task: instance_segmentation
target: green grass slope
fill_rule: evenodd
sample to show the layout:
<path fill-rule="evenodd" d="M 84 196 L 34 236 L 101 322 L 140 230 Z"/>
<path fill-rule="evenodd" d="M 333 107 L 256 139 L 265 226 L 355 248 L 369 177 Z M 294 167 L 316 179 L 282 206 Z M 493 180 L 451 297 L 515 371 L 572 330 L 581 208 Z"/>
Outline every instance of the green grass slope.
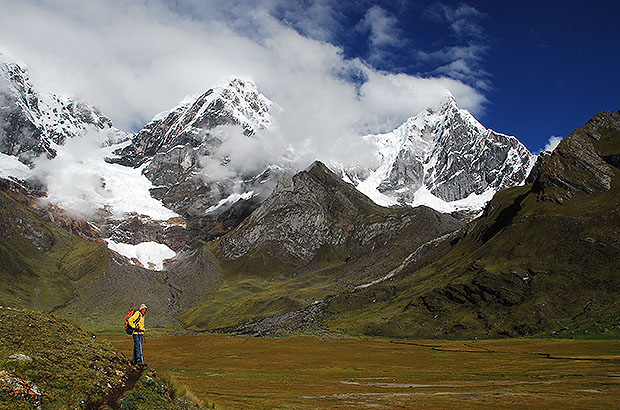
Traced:
<path fill-rule="evenodd" d="M 39 217 L 24 204 L 15 200 L 5 193 L 0 191 L 0 229 L 3 233 L 0 239 L 0 304 L 49 311 L 64 304 L 74 296 L 76 287 L 82 282 L 105 271 L 108 264 L 108 253 L 104 244 L 87 241 Z"/>
<path fill-rule="evenodd" d="M 620 323 L 620 264 L 620 171 L 612 159 L 620 153 L 620 114 L 601 113 L 582 128 L 563 141 L 547 162 L 543 164 L 539 178 L 531 185 L 504 190 L 494 197 L 485 214 L 449 252 L 436 261 L 420 269 L 409 269 L 393 280 L 362 290 L 337 296 L 330 303 L 331 327 L 354 333 L 403 337 L 461 338 L 536 335 L 581 336 L 586 331 L 614 332 Z M 578 149 L 586 150 L 587 155 L 580 156 Z M 594 154 L 597 161 L 588 161 Z"/>
<path fill-rule="evenodd" d="M 182 398 L 174 398 L 174 389 L 153 371 L 143 372 L 137 381 L 131 380 L 132 375 L 138 377 L 123 354 L 114 349 L 106 342 L 99 341 L 70 322 L 45 313 L 1 307 L 0 312 L 0 409 L 108 409 L 112 408 L 129 409 L 193 409 L 198 407 Z M 21 360 L 13 355 L 23 355 Z"/>

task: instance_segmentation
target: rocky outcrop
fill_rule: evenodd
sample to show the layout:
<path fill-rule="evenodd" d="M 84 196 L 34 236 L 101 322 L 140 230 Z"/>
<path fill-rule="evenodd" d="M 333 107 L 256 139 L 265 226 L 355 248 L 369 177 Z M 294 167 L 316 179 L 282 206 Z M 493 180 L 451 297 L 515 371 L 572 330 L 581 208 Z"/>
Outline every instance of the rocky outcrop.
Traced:
<path fill-rule="evenodd" d="M 423 206 L 415 212 L 401 209 L 389 209 L 378 206 L 351 185 L 343 181 L 320 162 L 316 162 L 305 171 L 281 180 L 272 194 L 237 228 L 220 240 L 220 250 L 226 258 L 235 259 L 254 251 L 266 248 L 280 260 L 298 265 L 308 264 L 324 246 L 339 247 L 361 247 L 381 236 L 391 233 L 395 234 L 414 222 L 425 221 L 426 225 L 434 228 L 424 233 L 433 238 L 459 228 L 461 224 L 449 215 L 443 215 Z"/>
<path fill-rule="evenodd" d="M 309 262 L 324 244 L 343 245 L 350 237 L 363 216 L 379 208 L 365 197 L 352 186 L 343 182 L 322 163 L 316 161 L 307 171 L 303 171 L 291 177 L 282 178 L 273 192 L 249 218 L 230 234 L 221 240 L 221 249 L 226 257 L 234 259 L 271 243 L 278 250 L 301 264 Z"/>
<path fill-rule="evenodd" d="M 41 402 L 42 396 L 40 388 L 33 383 L 25 379 L 23 379 L 5 370 L 0 370 L 0 397 L 5 396 L 10 397 L 18 403 L 21 401 L 28 403 L 33 407 L 37 409 L 41 409 Z M 8 360 L 14 360 L 10 356 Z"/>
<path fill-rule="evenodd" d="M 288 312 L 278 315 L 271 316 L 263 319 L 250 321 L 239 325 L 215 330 L 218 332 L 242 336 L 259 337 L 275 337 L 288 336 L 299 332 L 316 334 L 325 333 L 329 333 L 325 321 L 327 317 L 327 301 L 321 300 L 301 309 Z"/>
<path fill-rule="evenodd" d="M 579 192 L 591 193 L 609 191 L 614 173 L 613 169 L 614 163 L 613 158 L 620 154 L 620 145 L 618 141 L 617 134 L 620 127 L 620 113 L 614 113 L 603 111 L 595 116 L 582 127 L 560 142 L 549 158 L 541 165 L 538 178 L 534 182 L 535 191 L 543 193 L 541 198 L 562 202 L 572 197 Z"/>
<path fill-rule="evenodd" d="M 106 220 L 99 226 L 98 235 L 102 237 L 118 243 L 137 245 L 143 242 L 155 242 L 164 244 L 176 252 L 179 251 L 192 242 L 193 236 L 183 219 L 179 217 L 170 219 L 164 223 L 160 221 L 154 221 L 144 217 L 132 216 L 122 220 Z"/>

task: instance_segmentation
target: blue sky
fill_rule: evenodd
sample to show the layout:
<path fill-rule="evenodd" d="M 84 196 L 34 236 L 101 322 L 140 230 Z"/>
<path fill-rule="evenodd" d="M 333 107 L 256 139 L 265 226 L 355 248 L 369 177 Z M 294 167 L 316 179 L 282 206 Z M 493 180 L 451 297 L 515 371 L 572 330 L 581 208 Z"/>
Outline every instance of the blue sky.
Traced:
<path fill-rule="evenodd" d="M 330 3 L 333 19 L 325 19 L 323 31 L 299 21 L 282 9 L 275 14 L 308 35 L 329 41 L 342 47 L 347 58 L 360 57 L 378 69 L 424 76 L 448 75 L 473 86 L 481 92 L 487 100 L 476 117 L 485 125 L 503 133 L 515 135 L 533 151 L 543 148 L 551 136 L 567 136 L 601 110 L 620 110 L 620 23 L 620 1 L 579 2 L 575 1 L 550 1 L 520 2 L 485 1 L 457 2 L 413 1 L 363 1 Z M 373 15 L 379 30 L 385 30 L 384 36 L 374 33 L 368 18 Z"/>
<path fill-rule="evenodd" d="M 601 110 L 620 111 L 620 79 L 618 75 L 620 71 L 620 26 L 617 19 L 620 11 L 620 2 L 614 1 L 575 2 L 540 1 L 530 3 L 530 7 L 501 8 L 497 7 L 480 8 L 490 17 L 483 22 L 492 40 L 484 65 L 491 75 L 491 88 L 485 94 L 489 102 L 485 113 L 481 119 L 488 126 L 519 137 L 532 150 L 542 147 L 543 141 L 551 135 L 567 136 Z"/>
<path fill-rule="evenodd" d="M 450 89 L 461 107 L 470 110 L 486 127 L 518 137 L 532 152 L 542 149 L 551 136 L 566 136 L 601 110 L 618 111 L 620 56 L 618 50 L 620 2 L 525 1 L 515 5 L 500 1 L 436 2 L 421 0 L 370 1 L 288 0 L 137 0 L 130 2 L 122 0 L 57 0 L 50 2 L 35 0 L 0 0 L 0 51 L 28 64 L 33 82 L 42 90 L 71 94 L 99 106 L 120 128 L 136 131 L 158 112 L 169 109 L 185 97 L 224 83 L 234 76 L 254 80 L 261 92 L 285 108 L 281 121 L 282 133 L 320 159 L 321 149 L 339 138 L 392 130 L 406 119 L 442 98 L 444 89 Z"/>

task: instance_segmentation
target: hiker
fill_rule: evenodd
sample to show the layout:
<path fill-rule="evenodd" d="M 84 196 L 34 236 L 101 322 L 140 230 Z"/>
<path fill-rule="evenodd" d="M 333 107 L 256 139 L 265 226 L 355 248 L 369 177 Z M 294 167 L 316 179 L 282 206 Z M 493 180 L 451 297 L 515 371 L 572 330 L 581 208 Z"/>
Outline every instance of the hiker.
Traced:
<path fill-rule="evenodd" d="M 145 328 L 144 321 L 144 316 L 147 311 L 147 306 L 143 303 L 138 310 L 134 313 L 128 321 L 133 325 L 134 330 L 132 334 L 133 336 L 134 344 L 133 357 L 132 364 L 142 366 L 146 366 L 143 360 L 143 345 Z"/>

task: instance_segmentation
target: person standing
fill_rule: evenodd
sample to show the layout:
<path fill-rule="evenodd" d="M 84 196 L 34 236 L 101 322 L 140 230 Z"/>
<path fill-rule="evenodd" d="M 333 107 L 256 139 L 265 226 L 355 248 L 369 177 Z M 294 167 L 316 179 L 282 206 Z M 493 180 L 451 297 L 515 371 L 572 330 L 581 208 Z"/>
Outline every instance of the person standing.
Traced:
<path fill-rule="evenodd" d="M 136 365 L 145 366 L 143 358 L 143 346 L 145 327 L 145 322 L 144 317 L 147 311 L 147 306 L 143 303 L 138 310 L 134 313 L 129 320 L 130 323 L 134 329 L 132 334 L 134 343 L 133 357 L 132 364 Z"/>

